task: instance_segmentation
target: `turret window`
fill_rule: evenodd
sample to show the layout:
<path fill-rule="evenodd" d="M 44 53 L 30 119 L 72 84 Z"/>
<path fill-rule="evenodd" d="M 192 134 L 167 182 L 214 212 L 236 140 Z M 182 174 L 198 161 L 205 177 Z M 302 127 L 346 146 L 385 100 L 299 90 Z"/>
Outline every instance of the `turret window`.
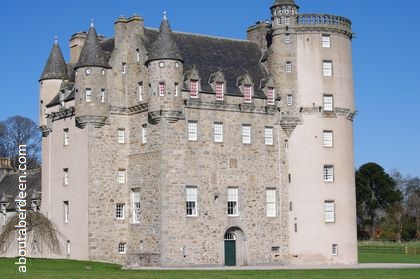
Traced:
<path fill-rule="evenodd" d="M 292 106 L 293 104 L 293 96 L 294 95 L 291 94 L 287 95 L 287 104 L 288 106 Z"/>
<path fill-rule="evenodd" d="M 335 202 L 333 201 L 325 201 L 324 204 L 324 217 L 325 223 L 334 223 L 335 221 Z"/>
<path fill-rule="evenodd" d="M 216 82 L 216 100 L 218 100 L 223 101 L 224 97 L 224 83 L 222 82 Z"/>
<path fill-rule="evenodd" d="M 333 96 L 331 95 L 324 95 L 323 98 L 323 105 L 324 111 L 333 111 Z"/>
<path fill-rule="evenodd" d="M 326 76 L 332 76 L 332 61 L 323 61 L 323 75 Z"/>
<path fill-rule="evenodd" d="M 126 63 L 123 62 L 122 65 L 122 74 L 126 74 Z"/>
<path fill-rule="evenodd" d="M 333 147 L 333 131 L 323 131 L 323 146 L 326 147 Z"/>
<path fill-rule="evenodd" d="M 67 128 L 63 130 L 63 144 L 64 146 L 68 146 L 69 144 L 69 128 L 68 130 Z"/>
<path fill-rule="evenodd" d="M 177 97 L 179 94 L 179 84 L 178 83 L 174 83 L 174 95 Z"/>
<path fill-rule="evenodd" d="M 252 89 L 251 85 L 247 84 L 245 84 L 243 89 L 244 93 L 244 102 L 246 103 L 250 103 L 252 99 Z"/>
<path fill-rule="evenodd" d="M 92 92 L 90 88 L 87 88 L 85 91 L 85 98 L 86 102 L 91 102 L 92 98 Z"/>
<path fill-rule="evenodd" d="M 269 87 L 267 90 L 267 105 L 274 105 L 274 101 L 275 89 L 273 87 Z"/>
<path fill-rule="evenodd" d="M 330 35 L 323 34 L 322 37 L 322 44 L 323 48 L 330 48 L 331 46 L 331 39 Z"/>
<path fill-rule="evenodd" d="M 125 142 L 125 129 L 118 129 L 118 135 L 117 133 L 118 143 L 120 144 L 124 144 Z"/>
<path fill-rule="evenodd" d="M 63 184 L 64 186 L 68 186 L 69 184 L 69 172 L 68 168 L 64 168 L 63 171 Z"/>
<path fill-rule="evenodd" d="M 197 98 L 198 96 L 198 81 L 196 80 L 191 80 L 190 83 L 190 97 L 193 98 Z"/>
<path fill-rule="evenodd" d="M 160 82 L 159 85 L 159 96 L 161 97 L 165 96 L 165 91 L 166 91 L 165 87 L 165 83 L 164 82 Z"/>
<path fill-rule="evenodd" d="M 147 135 L 147 124 L 143 124 L 142 127 L 142 143 L 145 144 L 146 144 L 148 140 Z"/>
<path fill-rule="evenodd" d="M 333 182 L 334 180 L 334 166 L 332 165 L 324 165 L 324 173 L 323 171 L 324 181 L 327 182 Z"/>
<path fill-rule="evenodd" d="M 69 223 L 69 201 L 63 201 L 64 217 L 63 219 L 64 223 Z"/>
<path fill-rule="evenodd" d="M 138 47 L 136 50 L 136 59 L 138 63 L 140 60 L 140 51 Z"/>
<path fill-rule="evenodd" d="M 139 100 L 141 103 L 144 99 L 143 86 L 143 82 L 141 82 L 138 84 L 138 88 Z"/>
<path fill-rule="evenodd" d="M 290 25 L 290 17 L 286 16 L 288 17 L 285 17 L 285 23 L 286 25 Z"/>
<path fill-rule="evenodd" d="M 292 62 L 291 61 L 287 61 L 286 64 L 286 71 L 287 73 L 291 73 L 292 71 Z"/>
<path fill-rule="evenodd" d="M 286 44 L 290 44 L 291 41 L 290 34 L 285 34 L 284 40 Z"/>
<path fill-rule="evenodd" d="M 105 89 L 101 89 L 100 98 L 102 103 L 106 102 L 105 101 L 105 93 L 106 93 Z"/>

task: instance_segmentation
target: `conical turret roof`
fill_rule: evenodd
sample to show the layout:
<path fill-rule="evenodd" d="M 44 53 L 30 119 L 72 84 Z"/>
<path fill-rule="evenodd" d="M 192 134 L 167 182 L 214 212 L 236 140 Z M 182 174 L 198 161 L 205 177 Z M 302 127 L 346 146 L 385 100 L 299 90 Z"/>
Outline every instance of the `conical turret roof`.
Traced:
<path fill-rule="evenodd" d="M 175 60 L 184 61 L 181 55 L 177 44 L 174 39 L 172 35 L 172 31 L 165 13 L 162 21 L 160 27 L 159 32 L 156 39 L 151 48 L 149 55 L 148 62 L 155 60 L 164 59 L 171 59 Z"/>
<path fill-rule="evenodd" d="M 297 6 L 294 0 L 275 0 L 275 1 L 272 6 L 273 7 L 285 5 L 292 5 Z"/>
<path fill-rule="evenodd" d="M 103 50 L 100 44 L 97 33 L 92 21 L 87 37 L 83 47 L 78 61 L 75 68 L 86 67 L 94 67 L 111 68 L 108 62 L 108 59 Z"/>
<path fill-rule="evenodd" d="M 43 72 L 39 80 L 39 81 L 51 79 L 67 79 L 67 66 L 62 54 L 62 53 L 56 37 L 53 46 L 46 64 Z"/>

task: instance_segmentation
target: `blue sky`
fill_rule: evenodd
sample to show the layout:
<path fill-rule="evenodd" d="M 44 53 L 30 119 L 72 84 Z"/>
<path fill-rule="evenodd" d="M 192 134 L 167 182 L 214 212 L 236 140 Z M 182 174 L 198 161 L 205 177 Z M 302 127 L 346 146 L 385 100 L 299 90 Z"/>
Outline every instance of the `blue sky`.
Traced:
<path fill-rule="evenodd" d="M 355 132 L 355 150 L 356 168 L 367 162 L 377 162 L 388 171 L 395 167 L 405 175 L 420 176 L 420 42 L 418 16 L 420 1 L 362 0 L 296 0 L 301 9 L 299 13 L 324 13 L 341 15 L 351 19 L 356 37 L 353 41 L 353 65 L 357 108 L 359 113 L 354 122 Z M 121 15 L 130 16 L 136 13 L 144 17 L 147 27 L 158 27 L 162 17 L 162 12 L 166 9 L 173 30 L 236 38 L 246 38 L 246 28 L 257 20 L 270 18 L 269 9 L 274 0 L 216 0 L 208 1 L 186 0 L 121 0 L 117 1 L 95 0 L 75 0 L 69 1 L 47 0 L 34 1 L 14 0 L 0 0 L 3 23 L 0 27 L 2 38 L 0 49 L 2 66 L 0 70 L 1 79 L 0 86 L 0 121 L 15 115 L 22 115 L 37 121 L 38 105 L 38 81 L 50 51 L 53 41 L 53 36 L 57 35 L 67 61 L 69 57 L 68 40 L 73 33 L 88 29 L 91 18 L 95 19 L 95 25 L 99 33 L 108 36 L 113 36 L 113 22 Z"/>

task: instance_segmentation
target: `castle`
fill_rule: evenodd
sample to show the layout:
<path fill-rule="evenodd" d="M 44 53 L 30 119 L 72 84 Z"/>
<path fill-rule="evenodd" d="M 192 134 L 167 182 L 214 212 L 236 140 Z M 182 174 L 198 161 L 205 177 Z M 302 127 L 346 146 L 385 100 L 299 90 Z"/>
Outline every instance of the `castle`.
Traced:
<path fill-rule="evenodd" d="M 171 31 L 166 13 L 158 30 L 145 27 L 143 18 L 136 15 L 129 18 L 120 17 L 115 23 L 115 38 L 99 36 L 92 21 L 89 31 L 74 34 L 70 40 L 70 62 L 65 62 L 57 41 L 53 45 L 50 56 L 40 79 L 40 125 L 43 133 L 42 150 L 42 200 L 41 211 L 53 221 L 63 236 L 64 255 L 69 258 L 113 262 L 129 266 L 204 266 L 325 263 L 353 264 L 357 262 L 355 191 L 353 152 L 353 118 L 355 113 L 351 50 L 352 31 L 350 21 L 342 17 L 324 14 L 299 14 L 299 8 L 294 0 L 276 0 L 270 8 L 271 22 L 261 21 L 247 29 L 248 40 L 230 39 Z"/>

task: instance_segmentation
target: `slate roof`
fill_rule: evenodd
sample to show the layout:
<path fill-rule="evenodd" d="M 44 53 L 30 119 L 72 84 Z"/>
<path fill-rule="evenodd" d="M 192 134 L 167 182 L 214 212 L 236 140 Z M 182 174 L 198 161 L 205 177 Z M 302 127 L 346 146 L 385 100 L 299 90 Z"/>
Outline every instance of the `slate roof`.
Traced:
<path fill-rule="evenodd" d="M 262 54 L 257 44 L 249 41 L 231 39 L 179 32 L 172 32 L 172 37 L 178 48 L 180 57 L 182 57 L 184 65 L 184 72 L 191 70 L 195 66 L 200 75 L 202 91 L 213 93 L 213 89 L 208 82 L 212 74 L 220 70 L 224 74 L 227 84 L 226 89 L 228 95 L 243 96 L 237 84 L 237 79 L 247 73 L 249 74 L 254 84 L 254 97 L 259 98 L 266 98 L 265 94 L 260 88 L 260 81 L 269 77 L 261 62 Z M 104 56 L 100 59 L 108 60 L 115 47 L 115 38 L 108 38 L 98 43 Z M 146 49 L 153 54 L 152 49 L 159 33 L 159 29 L 145 28 L 145 41 Z M 80 67 L 79 63 L 76 65 L 68 65 L 70 81 L 74 81 L 74 68 Z M 58 95 L 47 107 L 58 104 Z M 74 98 L 74 91 L 65 99 L 69 100 Z M 102 60 L 101 64 L 104 64 Z"/>
<path fill-rule="evenodd" d="M 172 31 L 169 24 L 165 14 L 165 16 L 161 23 L 158 34 L 153 43 L 149 49 L 149 53 L 148 62 L 155 60 L 164 59 L 169 59 L 183 61 L 182 57 L 179 50 L 178 46 L 174 39 L 172 35 Z"/>
<path fill-rule="evenodd" d="M 46 105 L 47 108 L 52 107 L 59 104 L 60 102 L 60 92 L 64 91 L 65 94 L 63 102 L 64 101 L 69 101 L 73 99 L 74 99 L 75 95 L 74 84 L 74 82 L 70 81 L 65 81 L 61 84 L 59 93 Z"/>
<path fill-rule="evenodd" d="M 0 182 L 0 199 L 4 203 L 3 199 L 6 198 L 8 200 L 8 204 L 7 209 L 10 210 L 14 210 L 16 205 L 15 201 L 18 197 L 19 191 L 20 193 L 19 186 L 19 172 L 10 172 L 12 173 L 7 173 L 4 177 Z M 39 169 L 37 170 L 33 170 L 27 171 L 26 184 L 27 188 L 26 190 L 27 196 L 27 200 L 31 200 L 34 197 L 40 198 L 41 186 L 41 170 Z M 27 201 L 27 205 L 31 205 Z"/>
<path fill-rule="evenodd" d="M 88 32 L 86 40 L 83 47 L 78 61 L 74 69 L 81 67 L 94 67 L 111 68 L 108 62 L 109 58 L 105 53 L 102 48 L 99 40 L 97 34 L 95 27 L 92 24 Z"/>
<path fill-rule="evenodd" d="M 50 79 L 67 79 L 67 68 L 66 63 L 64 59 L 59 45 L 57 41 L 54 42 L 54 43 L 48 59 L 43 72 L 39 80 L 40 81 Z"/>
<path fill-rule="evenodd" d="M 266 98 L 259 86 L 261 80 L 267 78 L 267 74 L 260 61 L 262 55 L 258 45 L 249 41 L 241 40 L 237 40 L 178 32 L 173 32 L 172 35 L 179 48 L 180 53 L 184 60 L 184 72 L 192 69 L 194 64 L 200 75 L 201 81 L 201 90 L 209 92 L 213 92 L 212 88 L 208 82 L 211 74 L 219 70 L 222 71 L 227 82 L 227 93 L 233 95 L 242 95 L 237 85 L 237 78 L 244 75 L 247 71 L 253 81 L 255 90 L 254 97 Z M 158 33 L 156 29 L 145 28 L 146 42 L 146 46 L 149 52 Z"/>

